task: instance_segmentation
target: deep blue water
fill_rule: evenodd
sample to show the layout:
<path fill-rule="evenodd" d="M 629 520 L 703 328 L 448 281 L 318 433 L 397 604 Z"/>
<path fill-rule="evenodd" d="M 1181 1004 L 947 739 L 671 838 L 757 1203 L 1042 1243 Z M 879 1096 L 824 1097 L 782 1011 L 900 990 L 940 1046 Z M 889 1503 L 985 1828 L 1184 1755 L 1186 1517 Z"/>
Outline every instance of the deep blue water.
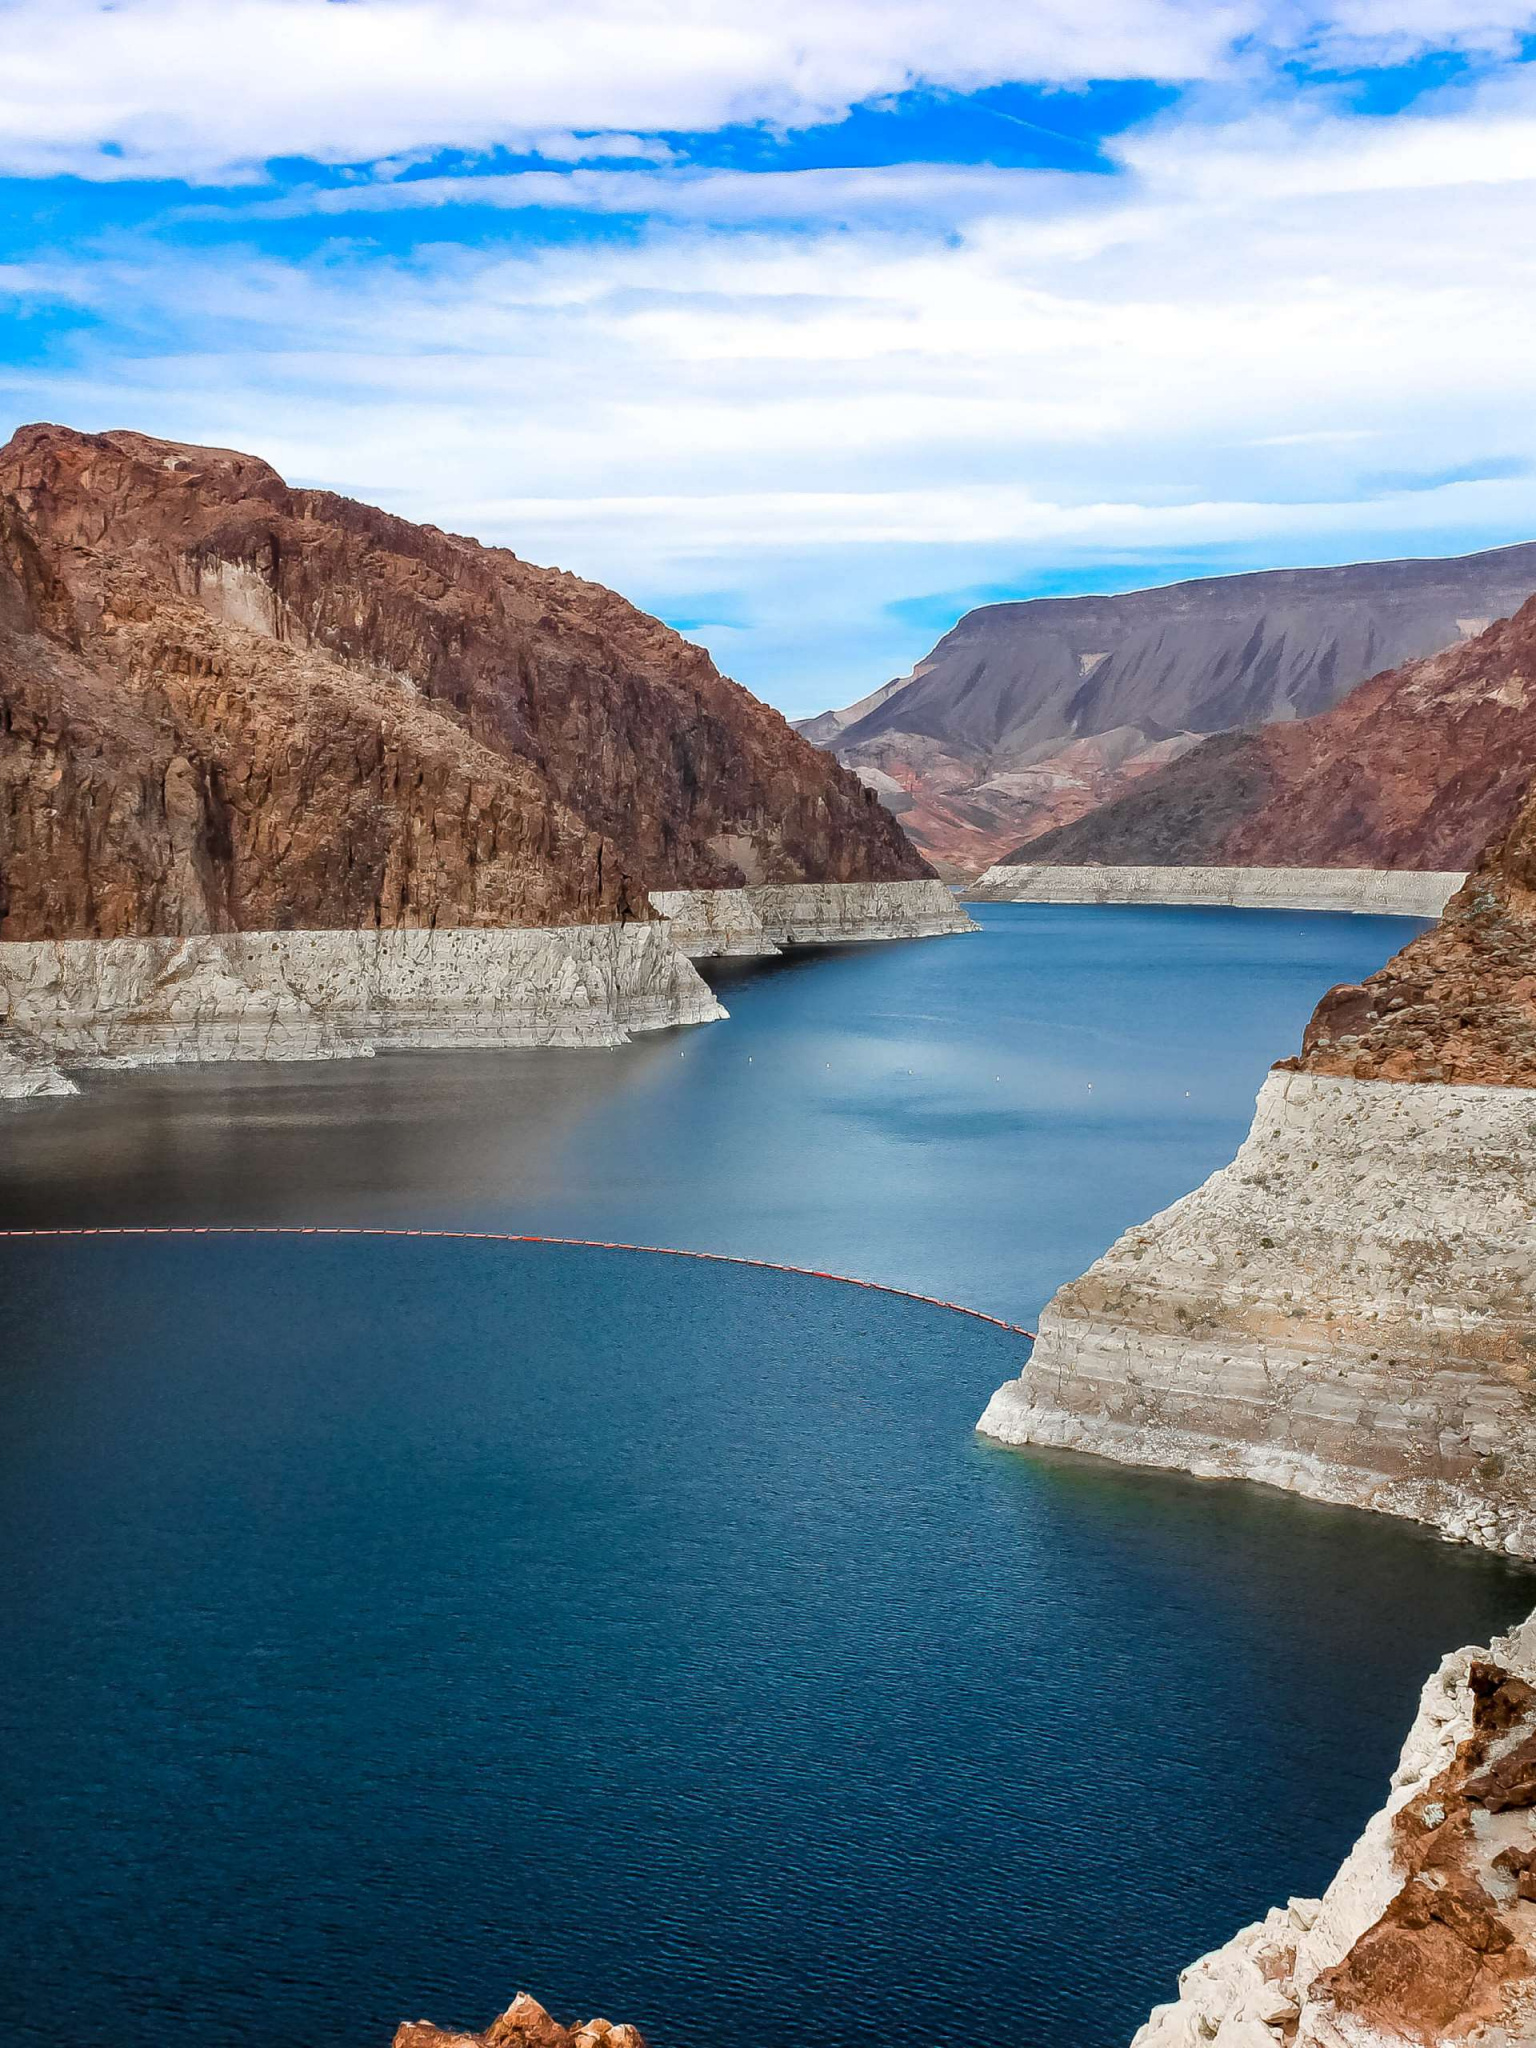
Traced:
<path fill-rule="evenodd" d="M 1318 1889 L 1381 1792 L 1419 1683 L 1444 1648 L 1491 1633 L 1531 1605 L 1532 1577 L 1387 1522 L 1267 1493 L 983 1446 L 971 1426 L 1023 1341 L 965 1317 L 807 1279 L 616 1253 L 454 1243 L 213 1239 L 0 1242 L 6 1350 L 0 1377 L 0 1708 L 10 1852 L 0 1869 L 0 1988 L 14 2042 L 383 2044 L 403 2014 L 482 2024 L 523 1985 L 562 2013 L 633 2018 L 661 2048 L 884 2041 L 934 2048 L 1117 2048 L 1185 1961 L 1290 1892 Z M 996 909 L 982 938 L 810 957 L 730 976 L 731 1023 L 601 1053 L 399 1057 L 341 1067 L 103 1078 L 77 1103 L 27 1105 L 0 1124 L 0 1219 L 7 1223 L 283 1220 L 443 1223 L 645 1238 L 831 1265 L 1026 1319 L 1112 1235 L 1231 1156 L 1267 1060 L 1290 1046 L 1321 988 L 1377 964 L 1406 934 L 1400 922 L 1238 913 Z"/>

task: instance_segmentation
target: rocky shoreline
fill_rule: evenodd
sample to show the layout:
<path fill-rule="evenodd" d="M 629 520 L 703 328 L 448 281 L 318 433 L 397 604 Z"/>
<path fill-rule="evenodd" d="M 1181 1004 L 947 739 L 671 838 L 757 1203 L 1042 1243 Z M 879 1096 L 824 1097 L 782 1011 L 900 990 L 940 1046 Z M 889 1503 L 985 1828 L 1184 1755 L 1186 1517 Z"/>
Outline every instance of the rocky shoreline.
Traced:
<path fill-rule="evenodd" d="M 1233 1163 L 1172 1207 L 1130 1231 L 1046 1307 L 1027 1369 L 993 1395 L 978 1428 L 1003 1444 L 1056 1446 L 1209 1477 L 1250 1478 L 1318 1499 L 1419 1519 L 1449 1537 L 1536 1559 L 1536 1410 L 1528 1378 L 1536 1347 L 1536 1094 L 1528 1089 L 1363 1081 L 1280 1071 L 1266 1079 L 1250 1134 Z"/>
<path fill-rule="evenodd" d="M 1402 2048 L 1402 2043 L 1476 2043 L 1478 2048 L 1519 2048 L 1536 2037 L 1536 1615 L 1506 1637 L 1449 1655 L 1425 1687 L 1385 1804 L 1370 1820 L 1321 1900 L 1293 1899 L 1180 1973 L 1177 2000 L 1156 2009 L 1130 2048 Z"/>
<path fill-rule="evenodd" d="M 651 892 L 650 904 L 670 925 L 674 943 L 690 957 L 769 956 L 794 947 L 940 936 L 977 929 L 946 885 L 936 879 L 898 882 L 777 884 L 734 889 Z"/>
<path fill-rule="evenodd" d="M 721 1020 L 727 1014 L 691 959 L 729 953 L 775 955 L 785 946 L 916 937 L 975 928 L 940 882 L 919 883 L 823 884 L 657 894 L 655 921 L 529 930 L 484 928 L 218 933 L 191 937 L 46 940 L 0 944 L 0 1100 L 76 1093 L 68 1070 L 236 1060 L 290 1061 L 341 1058 L 405 1048 L 617 1045 L 634 1033 Z"/>
<path fill-rule="evenodd" d="M 992 866 L 961 894 L 963 902 L 1146 904 L 1304 910 L 1436 918 L 1466 879 L 1465 872 L 1346 868 L 1010 865 Z"/>

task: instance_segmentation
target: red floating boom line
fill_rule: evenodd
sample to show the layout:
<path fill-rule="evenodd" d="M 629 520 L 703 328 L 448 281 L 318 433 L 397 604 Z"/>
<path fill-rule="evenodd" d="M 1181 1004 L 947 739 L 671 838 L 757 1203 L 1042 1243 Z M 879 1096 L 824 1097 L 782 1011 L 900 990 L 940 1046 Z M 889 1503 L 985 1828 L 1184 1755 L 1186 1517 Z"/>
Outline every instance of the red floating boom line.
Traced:
<path fill-rule="evenodd" d="M 542 1245 L 653 1255 L 740 1266 L 831 1281 L 937 1307 L 1034 1340 L 1037 1333 L 980 1310 L 914 1291 L 851 1276 L 780 1262 L 700 1250 L 520 1233 L 378 1226 L 255 1225 L 185 1225 L 114 1226 L 0 1229 L 0 1239 L 162 1236 L 326 1236 L 452 1240 L 475 1242 Z"/>

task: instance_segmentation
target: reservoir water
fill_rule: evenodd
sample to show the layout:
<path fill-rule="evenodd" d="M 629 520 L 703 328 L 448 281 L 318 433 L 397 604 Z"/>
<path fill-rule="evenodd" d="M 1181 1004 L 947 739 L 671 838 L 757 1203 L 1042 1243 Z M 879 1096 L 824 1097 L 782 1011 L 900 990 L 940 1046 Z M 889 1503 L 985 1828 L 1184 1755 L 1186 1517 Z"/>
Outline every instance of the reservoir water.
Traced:
<path fill-rule="evenodd" d="M 1187 1960 L 1288 1894 L 1319 1889 L 1382 1791 L 1419 1685 L 1443 1650 L 1506 1626 L 1536 1598 L 1532 1575 L 1388 1522 L 1266 1493 L 986 1447 L 972 1425 L 1024 1340 L 943 1310 L 799 1277 L 621 1253 L 427 1240 L 210 1238 L 1 1241 L 0 1706 L 10 1851 L 0 1869 L 0 1988 L 16 2042 L 383 2044 L 404 2015 L 482 2025 L 523 1986 L 561 2013 L 634 2019 L 659 2048 L 866 2043 L 1117 2048 Z M 1122 1229 L 1230 1158 L 1263 1074 L 1330 982 L 1366 973 L 1408 936 L 1403 922 L 1274 913 L 993 907 L 982 937 L 812 955 L 720 975 L 731 1022 L 607 1052 L 398 1056 L 331 1066 L 93 1077 L 78 1102 L 25 1104 L 0 1119 L 0 1224 L 377 1223 L 637 1239 L 824 1266 L 959 1300 L 1021 1321 Z"/>

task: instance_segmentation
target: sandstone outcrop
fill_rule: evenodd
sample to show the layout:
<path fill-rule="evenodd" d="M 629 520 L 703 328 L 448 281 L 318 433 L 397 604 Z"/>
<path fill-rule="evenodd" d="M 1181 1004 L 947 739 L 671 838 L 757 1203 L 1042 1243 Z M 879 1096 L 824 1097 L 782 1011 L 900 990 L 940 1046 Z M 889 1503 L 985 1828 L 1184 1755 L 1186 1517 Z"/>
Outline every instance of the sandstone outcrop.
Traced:
<path fill-rule="evenodd" d="M 1478 862 L 1438 923 L 1363 985 L 1334 989 L 1317 1008 L 1299 1060 L 1286 1061 L 1265 1081 L 1250 1134 L 1235 1161 L 1177 1204 L 1126 1234 L 1045 1308 L 1029 1366 L 995 1395 L 978 1426 L 1003 1443 L 1069 1446 L 1131 1462 L 1260 1480 L 1319 1498 L 1413 1517 L 1452 1537 L 1536 1558 L 1536 796 Z"/>
<path fill-rule="evenodd" d="M 1058 1446 L 1215 1477 L 1253 1478 L 1316 1498 L 1416 1518 L 1450 1536 L 1536 1558 L 1536 1094 L 1524 1089 L 1397 1085 L 1279 1072 L 1265 1082 L 1251 1132 L 1235 1161 L 1182 1201 L 1129 1232 L 1046 1307 L 1025 1373 L 996 1392 L 978 1427 L 999 1442 Z"/>
<path fill-rule="evenodd" d="M 1517 610 L 1536 589 L 1536 546 L 1524 545 L 1451 560 L 1400 561 L 1218 577 L 1118 595 L 1042 599 L 989 605 L 967 614 L 911 672 L 845 709 L 801 722 L 799 729 L 858 770 L 926 852 L 957 874 L 972 876 L 1020 845 L 1146 786 L 1173 791 L 1171 764 L 1198 746 L 1202 763 L 1194 819 L 1204 833 L 1200 851 L 1182 852 L 1148 839 L 1110 851 L 1050 852 L 1047 859 L 1220 864 L 1242 856 L 1219 851 L 1219 838 L 1266 793 L 1264 758 L 1240 747 L 1223 780 L 1205 772 L 1218 757 L 1207 735 L 1311 718 L 1372 675 L 1454 646 Z M 1440 860 L 1363 852 L 1358 864 L 1465 867 L 1492 823 L 1459 856 Z M 1277 840 L 1260 861 L 1293 858 Z"/>
<path fill-rule="evenodd" d="M 713 1021 L 726 1013 L 660 923 L 588 927 L 213 934 L 185 938 L 0 944 L 0 1049 L 16 1040 L 66 1068 L 231 1060 L 319 1060 L 405 1047 L 612 1045 L 636 1031 Z"/>
<path fill-rule="evenodd" d="M 1177 2001 L 1158 2008 L 1135 2036 L 1131 2048 L 1404 2048 L 1404 2044 L 1467 2044 L 1467 2048 L 1526 2048 L 1536 2037 L 1536 1619 L 1535 1615 L 1507 1637 L 1450 1655 L 1426 1686 L 1386 1802 L 1371 1820 L 1321 1900 L 1294 1899 L 1181 1973 Z"/>
<path fill-rule="evenodd" d="M 441 2028 L 428 2021 L 402 2022 L 393 2037 L 392 2048 L 646 2048 L 642 2035 L 632 2026 L 597 2019 L 569 2028 L 562 2027 L 529 1995 L 521 1992 L 510 2007 L 481 2034 Z"/>
<path fill-rule="evenodd" d="M 1435 656 L 1374 676 L 1323 714 L 1214 738 L 1140 781 L 1132 791 L 1061 828 L 1028 840 L 1004 861 L 1053 864 L 1348 867 L 1466 870 L 1487 843 L 1508 829 L 1520 806 L 1536 756 L 1536 603 L 1534 598 L 1472 639 Z"/>
<path fill-rule="evenodd" d="M 919 879 L 931 872 L 858 779 L 794 733 L 780 715 L 719 675 L 705 653 L 602 587 L 321 491 L 290 489 L 266 463 L 237 452 L 34 425 L 0 449 L 0 940 L 181 936 L 220 931 L 596 924 L 649 918 L 648 889 Z"/>
<path fill-rule="evenodd" d="M 932 880 L 891 883 L 774 885 L 737 890 L 652 892 L 650 901 L 657 914 L 668 921 L 673 942 L 691 958 L 776 955 L 783 948 L 947 935 L 977 929 L 945 884 Z"/>
<path fill-rule="evenodd" d="M 966 902 L 1147 904 L 1306 910 L 1436 918 L 1466 879 L 1465 873 L 1332 868 L 1262 867 L 1085 867 L 996 864 L 961 894 Z"/>

